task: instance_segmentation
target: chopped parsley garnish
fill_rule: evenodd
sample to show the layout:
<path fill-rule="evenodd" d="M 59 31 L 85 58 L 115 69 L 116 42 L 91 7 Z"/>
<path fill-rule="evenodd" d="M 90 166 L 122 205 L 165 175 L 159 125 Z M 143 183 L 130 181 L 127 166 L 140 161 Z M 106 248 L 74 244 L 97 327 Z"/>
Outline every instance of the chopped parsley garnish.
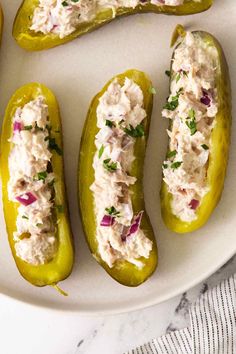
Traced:
<path fill-rule="evenodd" d="M 107 171 L 112 172 L 116 171 L 117 169 L 117 162 L 110 161 L 112 160 L 109 158 L 104 160 L 103 161 L 103 166 Z"/>
<path fill-rule="evenodd" d="M 195 120 L 189 120 L 191 121 L 186 121 L 186 124 L 190 130 L 191 134 L 191 136 L 195 134 L 197 131 L 196 124 Z"/>
<path fill-rule="evenodd" d="M 62 4 L 62 6 L 66 7 L 67 5 L 68 7 L 68 2 L 67 1 L 63 1 Z"/>
<path fill-rule="evenodd" d="M 64 211 L 64 206 L 62 205 L 55 205 L 56 208 L 59 213 L 63 213 Z"/>
<path fill-rule="evenodd" d="M 179 80 L 180 80 L 181 76 L 180 72 L 179 71 L 176 75 L 175 79 L 176 81 L 177 84 Z"/>
<path fill-rule="evenodd" d="M 109 120 L 106 120 L 106 121 L 105 125 L 111 128 L 114 126 L 113 122 Z"/>
<path fill-rule="evenodd" d="M 26 125 L 28 126 L 24 126 L 23 130 L 32 130 L 33 126 L 31 125 Z"/>
<path fill-rule="evenodd" d="M 167 158 L 171 158 L 175 156 L 176 156 L 177 152 L 176 150 L 172 150 L 174 151 L 169 151 L 167 154 Z"/>
<path fill-rule="evenodd" d="M 36 226 L 38 227 L 42 227 L 44 225 L 41 223 L 37 223 Z"/>
<path fill-rule="evenodd" d="M 209 146 L 205 145 L 207 144 L 202 144 L 201 147 L 205 150 L 209 150 Z"/>
<path fill-rule="evenodd" d="M 49 149 L 54 150 L 59 154 L 57 155 L 62 155 L 62 150 L 57 144 L 55 138 L 47 137 L 46 140 L 49 140 Z"/>
<path fill-rule="evenodd" d="M 171 96 L 171 101 L 167 101 L 167 102 L 163 108 L 168 110 L 173 111 L 178 107 L 179 103 L 179 97 L 183 89 L 184 88 L 180 88 L 176 94 L 175 96 Z"/>
<path fill-rule="evenodd" d="M 168 167 L 168 165 L 164 163 L 163 162 L 162 167 L 163 169 L 167 169 Z"/>
<path fill-rule="evenodd" d="M 129 125 L 129 128 L 125 128 L 124 130 L 126 134 L 130 135 L 130 136 L 135 138 L 144 136 L 144 129 L 142 124 L 140 124 L 135 127 L 137 128 L 135 128 L 131 125 Z"/>
<path fill-rule="evenodd" d="M 166 76 L 170 77 L 171 73 L 170 70 L 166 70 L 165 72 Z"/>
<path fill-rule="evenodd" d="M 191 136 L 195 134 L 197 131 L 197 127 L 195 117 L 195 111 L 192 109 L 191 109 L 188 114 L 188 118 L 187 119 L 186 124 L 190 130 Z"/>
<path fill-rule="evenodd" d="M 76 3 L 80 0 L 71 0 L 72 2 Z"/>
<path fill-rule="evenodd" d="M 177 72 L 175 77 L 176 83 L 180 80 L 182 74 L 183 77 L 184 76 L 188 77 L 188 72 L 184 71 L 185 70 L 181 70 Z"/>
<path fill-rule="evenodd" d="M 195 110 L 191 108 L 188 113 L 188 117 L 191 119 L 195 119 Z"/>
<path fill-rule="evenodd" d="M 47 171 L 45 171 L 37 173 L 37 179 L 39 180 L 43 180 L 44 184 L 45 182 L 45 180 L 48 174 Z"/>
<path fill-rule="evenodd" d="M 105 208 L 105 211 L 110 215 L 115 216 L 119 216 L 120 212 L 116 210 L 114 206 L 113 206 L 109 208 Z"/>
<path fill-rule="evenodd" d="M 30 219 L 26 216 L 24 215 L 23 214 L 22 219 L 27 219 L 28 220 Z"/>
<path fill-rule="evenodd" d="M 155 95 L 156 93 L 156 91 L 154 87 L 149 87 L 149 93 Z"/>
<path fill-rule="evenodd" d="M 104 151 L 104 145 L 102 145 L 99 150 L 98 155 L 98 156 L 100 159 Z"/>
<path fill-rule="evenodd" d="M 171 165 L 171 168 L 174 169 L 176 169 L 180 167 L 183 162 L 181 161 L 175 161 L 177 162 L 173 162 Z"/>

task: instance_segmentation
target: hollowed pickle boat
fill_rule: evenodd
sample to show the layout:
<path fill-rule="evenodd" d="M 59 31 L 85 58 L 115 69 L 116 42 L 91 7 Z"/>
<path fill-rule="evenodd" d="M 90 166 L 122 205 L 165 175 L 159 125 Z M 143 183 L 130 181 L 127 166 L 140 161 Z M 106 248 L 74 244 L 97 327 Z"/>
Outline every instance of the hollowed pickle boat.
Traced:
<path fill-rule="evenodd" d="M 55 97 L 51 91 L 46 87 L 37 83 L 30 83 L 18 89 L 10 100 L 7 107 L 3 124 L 1 140 L 1 149 L 0 164 L 2 183 L 2 195 L 4 214 L 10 247 L 17 267 L 22 276 L 33 285 L 38 286 L 55 285 L 69 276 L 71 272 L 73 264 L 73 250 L 72 237 L 69 220 L 64 182 L 63 157 L 54 150 L 52 150 L 52 158 L 51 162 L 53 171 L 55 174 L 54 188 L 55 194 L 55 205 L 63 206 L 59 209 L 55 208 L 55 214 L 57 225 L 58 248 L 56 254 L 52 260 L 48 263 L 40 265 L 32 265 L 25 262 L 16 255 L 15 244 L 13 234 L 16 229 L 16 220 L 19 203 L 8 200 L 8 187 L 9 175 L 8 160 L 12 145 L 9 141 L 12 135 L 13 129 L 12 119 L 18 107 L 22 107 L 30 101 L 35 99 L 40 95 L 45 97 L 49 112 L 49 118 L 51 129 L 51 136 L 55 139 L 58 146 L 62 147 L 62 138 L 59 108 Z"/>
<path fill-rule="evenodd" d="M 30 28 L 34 11 L 39 2 L 38 0 L 24 0 L 19 9 L 16 16 L 13 27 L 13 36 L 19 45 L 23 48 L 30 51 L 35 51 L 47 49 L 66 43 L 82 35 L 92 31 L 111 21 L 115 18 L 131 14 L 151 12 L 172 15 L 188 15 L 198 13 L 207 10 L 212 4 L 214 0 L 185 0 L 183 5 L 175 6 L 169 6 L 165 5 L 161 6 L 150 4 L 150 0 L 145 4 L 140 4 L 134 8 L 123 8 L 125 7 L 118 8 L 115 14 L 111 9 L 106 9 L 96 15 L 96 16 L 92 21 L 81 23 L 75 31 L 69 35 L 61 39 L 57 36 L 59 35 L 38 33 L 31 31 Z"/>
<path fill-rule="evenodd" d="M 95 138 L 98 131 L 96 110 L 99 103 L 99 99 L 105 92 L 112 81 L 116 78 L 120 84 L 124 83 L 125 77 L 133 80 L 142 90 L 144 97 L 144 105 L 147 115 L 143 122 L 145 135 L 141 138 L 136 139 L 134 147 L 134 153 L 135 159 L 132 165 L 131 171 L 131 175 L 137 178 L 136 183 L 129 187 L 131 194 L 132 203 L 134 214 L 145 208 L 142 183 L 143 177 L 143 166 L 145 155 L 145 149 L 147 141 L 152 110 L 153 99 L 153 95 L 150 90 L 151 86 L 151 82 L 145 74 L 136 70 L 129 70 L 111 79 L 104 87 L 94 98 L 91 103 L 87 116 L 82 136 L 80 150 L 78 176 L 78 195 L 83 227 L 88 245 L 92 254 L 97 261 L 105 270 L 110 276 L 120 283 L 127 286 L 137 286 L 145 281 L 155 271 L 157 264 L 157 248 L 154 233 L 146 211 L 145 210 L 142 219 L 141 227 L 144 231 L 146 236 L 153 241 L 153 246 L 148 259 L 142 257 L 141 261 L 145 264 L 141 270 L 133 264 L 123 260 L 117 261 L 112 269 L 102 260 L 98 250 L 98 246 L 96 238 L 96 220 L 94 210 L 94 201 L 93 194 L 90 187 L 94 180 L 94 171 L 92 167 L 94 155 L 96 153 Z"/>
<path fill-rule="evenodd" d="M 196 212 L 197 218 L 191 222 L 186 222 L 182 221 L 172 213 L 171 204 L 172 196 L 168 191 L 166 183 L 163 180 L 160 194 L 162 217 L 167 227 L 172 231 L 179 233 L 186 233 L 195 231 L 204 225 L 208 220 L 220 200 L 223 189 L 227 166 L 230 142 L 231 118 L 231 92 L 230 81 L 227 63 L 221 46 L 217 40 L 209 33 L 201 31 L 193 31 L 193 35 L 199 36 L 207 45 L 216 48 L 218 56 L 216 70 L 216 84 L 218 95 L 218 112 L 214 120 L 216 122 L 211 134 L 211 145 L 207 173 L 207 185 L 209 186 L 209 190 L 203 198 Z M 174 44 L 178 37 L 178 35 L 183 38 L 185 37 L 185 29 L 180 25 L 178 25 L 172 39 L 172 44 Z M 170 78 L 174 78 L 170 73 Z"/>

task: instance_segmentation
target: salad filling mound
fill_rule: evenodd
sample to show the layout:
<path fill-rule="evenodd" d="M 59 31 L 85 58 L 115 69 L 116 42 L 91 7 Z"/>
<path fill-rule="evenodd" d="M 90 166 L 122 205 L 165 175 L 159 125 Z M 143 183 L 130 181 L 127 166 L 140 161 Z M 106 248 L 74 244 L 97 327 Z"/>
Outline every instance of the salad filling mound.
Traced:
<path fill-rule="evenodd" d="M 13 134 L 10 140 L 12 146 L 9 158 L 9 168 L 10 178 L 8 184 L 8 194 L 9 200 L 20 204 L 17 210 L 16 230 L 14 233 L 15 247 L 17 256 L 26 262 L 35 265 L 39 265 L 49 262 L 54 256 L 57 250 L 57 246 L 58 242 L 56 237 L 55 216 L 53 211 L 54 205 L 54 190 L 53 185 L 55 176 L 52 170 L 51 159 L 52 155 L 49 149 L 50 143 L 50 129 L 48 117 L 48 107 L 43 96 L 40 96 L 26 104 L 23 108 L 18 108 L 15 113 L 13 120 Z"/>
<path fill-rule="evenodd" d="M 174 6 L 182 5 L 185 0 L 110 0 L 39 0 L 39 4 L 34 11 L 32 22 L 30 29 L 33 31 L 47 34 L 51 33 L 57 35 L 62 39 L 75 31 L 79 24 L 91 21 L 95 18 L 98 13 L 106 9 L 112 9 L 114 18 L 119 7 L 134 8 L 139 5 L 145 6 L 149 3 L 161 6 L 165 5 Z"/>
<path fill-rule="evenodd" d="M 129 187 L 136 183 L 136 178 L 130 175 L 133 161 L 135 160 L 134 151 L 134 146 L 136 139 L 144 139 L 144 131 L 142 123 L 146 116 L 146 112 L 143 107 L 143 93 L 139 86 L 133 81 L 126 77 L 124 85 L 122 87 L 116 78 L 110 85 L 107 90 L 100 99 L 97 109 L 97 124 L 99 131 L 95 139 L 95 143 L 97 150 L 94 156 L 93 165 L 95 176 L 94 182 L 90 188 L 93 193 L 96 218 L 96 236 L 98 244 L 98 249 L 102 259 L 107 263 L 109 267 L 113 267 L 114 263 L 118 260 L 125 260 L 136 265 L 138 267 L 142 268 L 143 264 L 139 258 L 142 257 L 148 258 L 152 247 L 152 242 L 145 235 L 144 231 L 140 228 L 143 212 L 142 210 L 135 214 L 132 205 L 132 195 Z"/>
<path fill-rule="evenodd" d="M 211 147 L 211 133 L 216 123 L 215 118 L 218 110 L 217 103 L 216 73 L 217 63 L 217 52 L 215 48 L 208 45 L 196 34 L 187 32 L 186 36 L 182 43 L 176 48 L 172 64 L 170 95 L 162 113 L 164 117 L 171 119 L 171 129 L 167 131 L 169 138 L 169 151 L 163 165 L 164 180 L 172 196 L 172 200 L 171 204 L 173 213 L 184 222 L 191 222 L 197 218 L 197 212 L 203 198 L 209 190 L 207 182 L 207 172 Z"/>

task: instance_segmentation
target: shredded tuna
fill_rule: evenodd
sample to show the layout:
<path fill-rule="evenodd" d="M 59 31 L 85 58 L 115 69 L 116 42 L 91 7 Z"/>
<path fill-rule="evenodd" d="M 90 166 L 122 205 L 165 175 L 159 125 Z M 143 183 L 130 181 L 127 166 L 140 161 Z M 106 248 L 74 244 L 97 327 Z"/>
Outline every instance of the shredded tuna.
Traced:
<path fill-rule="evenodd" d="M 111 9 L 115 18 L 118 7 L 134 8 L 138 5 L 144 6 L 149 3 L 160 6 L 163 5 L 177 6 L 182 4 L 184 0 L 167 0 L 161 1 L 153 0 L 149 1 L 135 0 L 77 0 L 79 1 L 71 0 L 39 0 L 39 4 L 36 8 L 33 15 L 32 24 L 30 28 L 32 31 L 39 32 L 46 34 L 51 33 L 57 35 L 61 38 L 63 38 L 74 32 L 80 23 L 92 21 L 98 13 L 104 11 L 104 9 Z"/>
<path fill-rule="evenodd" d="M 143 108 L 143 94 L 139 86 L 127 77 L 123 86 L 120 85 L 117 80 L 114 80 L 100 99 L 100 102 L 97 108 L 97 125 L 100 130 L 96 136 L 95 143 L 97 151 L 94 157 L 93 166 L 95 173 L 95 180 L 91 187 L 94 197 L 94 202 L 97 225 L 96 234 L 100 254 L 103 259 L 111 268 L 117 260 L 126 260 L 137 265 L 138 267 L 142 267 L 142 263 L 138 258 L 143 257 L 148 258 L 150 252 L 152 248 L 152 242 L 146 237 L 144 232 L 140 227 L 136 227 L 135 231 L 127 237 L 125 243 L 123 235 L 127 234 L 131 226 L 136 221 L 136 216 L 134 215 L 129 187 L 136 183 L 136 178 L 130 175 L 132 163 L 135 159 L 133 151 L 136 137 L 131 136 L 128 134 L 134 135 L 138 130 L 140 137 L 137 139 L 142 138 L 142 127 L 141 123 L 146 116 L 146 112 Z M 109 215 L 112 220 L 111 226 L 103 227 L 104 215 Z"/>
<path fill-rule="evenodd" d="M 27 262 L 34 265 L 43 264 L 49 262 L 55 254 L 57 247 L 57 240 L 55 236 L 56 231 L 54 225 L 52 212 L 53 204 L 53 190 L 52 185 L 55 177 L 53 172 L 48 171 L 52 155 L 49 149 L 49 134 L 48 109 L 44 97 L 41 96 L 28 103 L 22 108 L 17 109 L 13 119 L 13 127 L 22 127 L 19 129 L 14 129 L 12 138 L 11 139 L 12 147 L 9 158 L 9 167 L 10 177 L 8 185 L 8 192 L 9 200 L 19 202 L 18 213 L 14 235 L 16 252 L 18 257 Z"/>
<path fill-rule="evenodd" d="M 168 187 L 168 191 L 172 194 L 172 209 L 174 214 L 184 221 L 190 222 L 196 219 L 198 207 L 209 189 L 207 182 L 207 172 L 209 156 L 211 149 L 211 132 L 215 125 L 215 117 L 217 113 L 217 94 L 215 78 L 217 55 L 216 49 L 208 46 L 198 36 L 188 32 L 185 39 L 177 48 L 174 55 L 172 66 L 171 92 L 167 102 L 162 113 L 164 117 L 171 119 L 171 129 L 167 131 L 170 140 L 169 145 L 169 152 L 167 156 L 167 160 L 163 162 L 163 168 L 164 180 Z"/>

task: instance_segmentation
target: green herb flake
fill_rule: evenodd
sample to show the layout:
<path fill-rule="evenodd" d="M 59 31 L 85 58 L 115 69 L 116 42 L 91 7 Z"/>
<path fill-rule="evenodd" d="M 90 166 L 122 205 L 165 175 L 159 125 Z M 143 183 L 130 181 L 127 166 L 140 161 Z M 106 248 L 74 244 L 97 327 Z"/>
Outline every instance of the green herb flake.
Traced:
<path fill-rule="evenodd" d="M 163 163 L 162 166 L 163 169 L 167 169 L 168 168 L 168 164 Z"/>
<path fill-rule="evenodd" d="M 175 161 L 177 162 L 173 162 L 171 165 L 171 168 L 174 169 L 176 169 L 180 167 L 183 162 L 181 161 Z"/>
<path fill-rule="evenodd" d="M 116 210 L 114 206 L 113 206 L 109 208 L 105 208 L 105 211 L 110 215 L 115 216 L 119 216 L 120 212 Z"/>
<path fill-rule="evenodd" d="M 64 7 L 68 6 L 68 2 L 66 1 L 64 1 L 61 3 L 63 7 Z"/>
<path fill-rule="evenodd" d="M 27 216 L 23 215 L 22 218 L 23 219 L 29 220 L 29 218 Z"/>
<path fill-rule="evenodd" d="M 167 158 L 171 158 L 176 156 L 177 152 L 176 150 L 172 150 L 174 151 L 169 151 L 167 154 Z"/>
<path fill-rule="evenodd" d="M 23 130 L 32 130 L 33 126 L 31 125 L 26 125 L 28 126 L 24 126 Z"/>
<path fill-rule="evenodd" d="M 195 134 L 197 131 L 197 127 L 195 117 L 195 111 L 192 109 L 191 109 L 188 114 L 188 118 L 187 119 L 186 124 L 190 130 L 191 136 Z"/>
<path fill-rule="evenodd" d="M 104 145 L 101 145 L 101 146 L 98 153 L 98 156 L 100 159 L 104 151 Z"/>
<path fill-rule="evenodd" d="M 207 144 L 202 144 L 201 147 L 205 150 L 209 150 L 209 146 L 205 145 Z"/>
<path fill-rule="evenodd" d="M 188 113 L 188 117 L 191 119 L 195 119 L 195 110 L 191 108 Z"/>
<path fill-rule="evenodd" d="M 171 74 L 170 70 L 166 70 L 165 73 L 166 76 L 170 77 L 171 75 Z"/>
<path fill-rule="evenodd" d="M 167 102 L 164 106 L 163 108 L 168 110 L 173 111 L 178 107 L 179 103 L 179 97 L 183 90 L 183 88 L 180 88 L 176 94 L 175 96 L 171 96 L 171 101 L 167 101 Z"/>
<path fill-rule="evenodd" d="M 155 95 L 156 93 L 156 92 L 155 88 L 151 86 L 150 88 L 149 86 L 149 93 Z"/>
<path fill-rule="evenodd" d="M 135 127 L 137 128 L 135 128 L 131 125 L 129 125 L 129 128 L 126 128 L 124 129 L 125 133 L 129 135 L 130 136 L 135 138 L 144 136 L 144 129 L 142 124 L 140 124 Z"/>
<path fill-rule="evenodd" d="M 45 180 L 48 174 L 47 171 L 45 171 L 37 173 L 37 179 L 39 180 L 43 180 L 44 184 L 45 182 Z"/>
<path fill-rule="evenodd" d="M 186 121 L 186 124 L 190 130 L 190 133 L 192 137 L 197 131 L 196 123 L 195 120 L 190 120 L 192 121 Z"/>
<path fill-rule="evenodd" d="M 111 128 L 114 126 L 114 123 L 111 121 L 110 120 L 106 120 L 105 125 Z"/>
<path fill-rule="evenodd" d="M 180 80 L 181 76 L 180 72 L 179 71 L 176 75 L 175 79 L 176 81 L 177 84 L 179 80 Z"/>
<path fill-rule="evenodd" d="M 107 171 L 112 172 L 116 171 L 117 169 L 117 162 L 110 161 L 112 160 L 109 158 L 104 160 L 103 161 L 103 166 Z"/>
<path fill-rule="evenodd" d="M 49 141 L 49 145 L 48 145 L 50 150 L 54 150 L 59 154 L 57 155 L 62 155 L 62 150 L 57 144 L 55 138 L 48 137 L 44 139 Z"/>

